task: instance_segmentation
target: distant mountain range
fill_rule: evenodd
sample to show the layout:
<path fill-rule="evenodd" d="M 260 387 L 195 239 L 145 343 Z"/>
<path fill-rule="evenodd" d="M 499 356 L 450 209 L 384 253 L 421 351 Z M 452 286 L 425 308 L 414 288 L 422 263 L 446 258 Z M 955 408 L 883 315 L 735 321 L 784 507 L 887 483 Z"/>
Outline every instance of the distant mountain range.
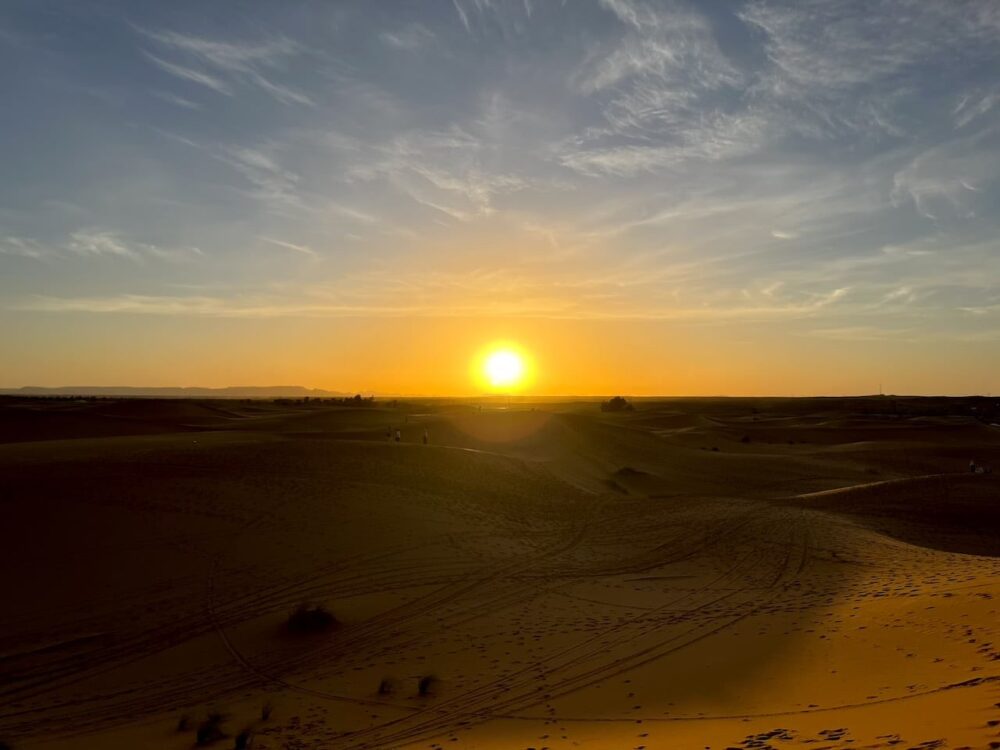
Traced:
<path fill-rule="evenodd" d="M 42 387 L 27 386 L 14 389 L 0 389 L 0 394 L 7 395 L 34 396 L 104 396 L 178 398 L 273 398 L 336 397 L 353 396 L 353 393 L 308 388 L 301 386 L 234 386 L 219 388 L 191 387 L 142 387 L 120 386 L 82 386 Z"/>

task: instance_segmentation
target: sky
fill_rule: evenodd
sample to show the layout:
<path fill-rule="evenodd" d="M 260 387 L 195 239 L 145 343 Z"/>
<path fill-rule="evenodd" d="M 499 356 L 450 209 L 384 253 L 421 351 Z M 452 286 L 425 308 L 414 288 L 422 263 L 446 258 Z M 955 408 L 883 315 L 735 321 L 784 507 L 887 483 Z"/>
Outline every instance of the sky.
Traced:
<path fill-rule="evenodd" d="M 295 384 L 334 390 L 435 395 L 476 393 L 470 366 L 493 341 L 510 342 L 531 355 L 533 394 L 765 395 L 1000 392 L 1000 7 L 994 0 L 757 1 L 511 0 L 191 2 L 5 0 L 0 15 L 0 387 L 77 385 L 202 386 Z"/>

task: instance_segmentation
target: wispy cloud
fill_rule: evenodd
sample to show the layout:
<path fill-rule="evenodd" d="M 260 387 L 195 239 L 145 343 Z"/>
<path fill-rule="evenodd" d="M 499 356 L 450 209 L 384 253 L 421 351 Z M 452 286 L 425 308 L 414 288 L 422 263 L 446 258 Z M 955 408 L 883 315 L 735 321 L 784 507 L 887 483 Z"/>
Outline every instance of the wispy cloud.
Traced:
<path fill-rule="evenodd" d="M 957 128 L 963 128 L 973 121 L 995 109 L 1000 103 L 1000 88 L 994 88 L 989 90 L 976 90 L 965 93 L 960 97 L 952 112 Z"/>
<path fill-rule="evenodd" d="M 73 233 L 67 246 L 69 250 L 79 255 L 88 256 L 116 256 L 137 259 L 141 256 L 138 248 L 125 242 L 117 233 L 104 230 L 84 229 Z"/>
<path fill-rule="evenodd" d="M 738 84 L 741 80 L 740 72 L 725 56 L 716 42 L 706 17 L 677 4 L 648 4 L 631 0 L 601 0 L 601 5 L 610 11 L 626 28 L 624 36 L 607 54 L 597 57 L 585 71 L 578 84 L 584 91 L 593 92 L 632 79 L 642 83 L 654 79 L 677 89 L 674 95 L 684 97 L 683 89 L 714 89 Z M 615 99 L 617 106 L 636 105 L 633 114 L 657 115 L 653 109 L 642 106 L 643 97 Z"/>
<path fill-rule="evenodd" d="M 574 77 L 578 90 L 599 102 L 605 123 L 603 127 L 592 127 L 562 144 L 555 156 L 564 165 L 585 175 L 609 174 L 623 176 L 675 166 L 689 159 L 716 159 L 748 153 L 760 146 L 766 123 L 757 111 L 734 109 L 725 103 L 725 97 L 744 85 L 745 73 L 721 50 L 707 16 L 677 3 L 646 3 L 635 0 L 602 0 L 601 4 L 619 22 L 621 31 L 610 46 L 592 53 Z"/>
<path fill-rule="evenodd" d="M 435 36 L 424 24 L 412 23 L 400 29 L 391 31 L 385 31 L 379 34 L 379 39 L 390 48 L 412 52 L 426 47 L 435 42 Z"/>
<path fill-rule="evenodd" d="M 141 262 L 147 259 L 172 260 L 185 260 L 204 255 L 199 248 L 191 246 L 165 247 L 149 243 L 131 240 L 119 232 L 100 228 L 82 228 L 72 232 L 63 242 L 48 244 L 33 238 L 11 237 L 0 238 L 0 254 L 15 255 L 40 260 L 56 260 L 74 257 L 87 258 L 109 258 L 126 259 L 133 262 Z"/>
<path fill-rule="evenodd" d="M 254 73 L 261 66 L 272 68 L 280 66 L 287 58 L 301 53 L 302 49 L 300 44 L 286 37 L 279 36 L 256 42 L 233 42 L 216 40 L 172 31 L 148 31 L 142 31 L 149 37 L 164 45 L 190 54 L 218 68 L 239 73 Z"/>
<path fill-rule="evenodd" d="M 468 13 L 462 0 L 452 0 L 453 4 L 463 26 L 467 32 L 471 32 L 471 26 Z"/>
<path fill-rule="evenodd" d="M 152 93 L 157 97 L 165 101 L 186 109 L 200 109 L 201 105 L 196 102 L 169 92 L 163 91 L 153 91 Z"/>
<path fill-rule="evenodd" d="M 253 187 L 250 194 L 265 203 L 269 209 L 277 213 L 283 213 L 291 209 L 304 209 L 304 203 L 298 188 L 300 180 L 298 174 L 281 166 L 272 155 L 263 148 L 255 148 L 234 146 L 213 150 L 213 155 L 218 159 L 230 165 L 246 179 Z"/>
<path fill-rule="evenodd" d="M 756 115 L 729 115 L 716 113 L 695 123 L 677 124 L 662 145 L 631 144 L 606 146 L 564 147 L 558 152 L 558 159 L 564 165 L 584 175 L 602 175 L 632 176 L 638 173 L 657 171 L 664 167 L 679 166 L 693 159 L 714 161 L 746 155 L 758 150 L 767 134 L 767 121 Z"/>
<path fill-rule="evenodd" d="M 275 246 L 314 258 L 318 257 L 318 253 L 306 245 L 299 245 L 289 242 L 267 237 L 261 237 L 260 239 Z"/>
<path fill-rule="evenodd" d="M 1000 183 L 1000 128 L 993 127 L 963 138 L 929 148 L 918 155 L 894 175 L 892 196 L 896 202 L 910 200 L 922 215 L 930 219 L 974 216 L 979 207 L 990 210 L 980 194 L 985 188 Z"/>
<path fill-rule="evenodd" d="M 41 260 L 49 257 L 53 254 L 51 249 L 38 241 L 31 238 L 27 238 L 11 236 L 0 238 L 0 254 Z"/>
<path fill-rule="evenodd" d="M 886 328 L 868 325 L 860 325 L 831 328 L 813 328 L 808 331 L 809 337 L 816 337 L 838 341 L 853 342 L 893 341 L 912 340 L 913 333 L 911 329 Z"/>
<path fill-rule="evenodd" d="M 234 93 L 227 84 L 218 78 L 198 70 L 168 61 L 150 53 L 144 52 L 145 56 L 162 70 L 180 79 L 195 83 L 230 97 Z"/>
<path fill-rule="evenodd" d="M 653 285 L 638 270 L 631 279 L 602 276 L 544 280 L 533 274 L 500 268 L 482 268 L 459 272 L 425 271 L 370 271 L 352 275 L 337 283 L 297 290 L 293 297 L 280 294 L 226 297 L 122 294 L 103 296 L 59 297 L 41 294 L 18 302 L 16 309 L 45 311 L 234 317 L 335 317 L 365 315 L 379 317 L 449 317 L 502 315 L 512 317 L 578 320 L 665 320 L 699 322 L 770 320 L 809 317 L 844 300 L 850 292 L 846 288 L 796 295 L 786 299 L 762 296 L 732 295 L 709 304 L 693 304 L 681 294 L 666 300 L 652 293 Z"/>
<path fill-rule="evenodd" d="M 305 51 L 300 44 L 286 37 L 280 36 L 252 42 L 224 41 L 170 31 L 139 29 L 140 33 L 156 43 L 160 48 L 186 59 L 188 64 L 180 64 L 144 50 L 145 56 L 163 70 L 179 78 L 205 86 L 219 93 L 232 96 L 236 85 L 254 86 L 281 102 L 312 106 L 315 102 L 310 96 L 290 85 L 272 80 L 271 74 L 282 70 L 290 58 L 302 55 Z M 196 63 L 211 69 L 212 73 L 193 67 Z"/>
<path fill-rule="evenodd" d="M 764 65 L 738 65 L 717 42 L 715 30 L 700 9 L 675 3 L 646 3 L 639 0 L 601 0 L 624 29 L 613 44 L 589 55 L 575 77 L 577 86 L 601 105 L 605 126 L 591 126 L 567 141 L 554 153 L 560 163 L 583 174 L 628 176 L 650 171 L 673 170 L 691 160 L 734 158 L 762 152 L 794 137 L 828 142 L 848 134 L 872 140 L 906 137 L 915 126 L 909 113 L 926 74 L 926 61 L 960 47 L 969 59 L 991 60 L 987 19 L 974 24 L 936 4 L 894 0 L 882 0 L 861 13 L 852 5 L 809 0 L 789 5 L 758 1 L 747 3 L 736 16 L 763 41 Z M 994 89 L 964 95 L 953 113 L 959 128 L 991 110 L 998 101 Z M 983 5 L 972 1 L 963 5 L 969 16 Z"/>
<path fill-rule="evenodd" d="M 364 180 L 383 178 L 418 203 L 460 221 L 467 221 L 477 216 L 485 216 L 494 212 L 493 200 L 496 196 L 521 190 L 527 185 L 525 179 L 513 174 L 491 171 L 483 165 L 486 147 L 478 138 L 458 128 L 442 132 L 427 132 L 417 131 L 406 133 L 372 150 L 370 159 L 356 164 L 349 173 L 353 179 Z"/>
<path fill-rule="evenodd" d="M 784 118 L 786 127 L 814 137 L 830 137 L 850 131 L 876 136 L 887 134 L 901 137 L 906 131 L 899 123 L 909 119 L 904 112 L 928 76 L 927 61 L 934 59 L 946 64 L 957 49 L 967 60 L 991 58 L 989 32 L 971 18 L 988 3 L 973 0 L 948 6 L 904 0 L 879 0 L 862 11 L 850 4 L 805 0 L 790 5 L 756 0 L 747 4 L 738 14 L 746 24 L 762 33 L 769 65 L 759 72 L 751 88 L 756 105 L 774 109 Z M 899 114 L 892 112 L 899 105 Z"/>

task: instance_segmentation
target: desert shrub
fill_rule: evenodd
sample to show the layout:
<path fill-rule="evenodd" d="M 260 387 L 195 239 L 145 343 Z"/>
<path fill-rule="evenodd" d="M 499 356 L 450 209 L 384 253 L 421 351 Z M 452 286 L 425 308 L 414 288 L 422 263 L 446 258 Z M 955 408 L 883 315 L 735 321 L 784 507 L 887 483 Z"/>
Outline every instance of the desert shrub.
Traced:
<path fill-rule="evenodd" d="M 184 732 L 189 730 L 191 725 L 191 720 L 189 716 L 185 714 L 179 717 L 177 723 L 176 728 L 178 732 Z"/>
<path fill-rule="evenodd" d="M 743 435 L 740 442 L 746 444 L 751 442 L 751 439 L 749 435 Z"/>
<path fill-rule="evenodd" d="M 440 682 L 439 678 L 434 675 L 428 675 L 420 677 L 418 684 L 418 692 L 421 697 L 426 697 L 434 694 L 439 686 Z"/>
<path fill-rule="evenodd" d="M 634 406 L 621 396 L 615 396 L 608 400 L 601 403 L 601 411 L 606 412 L 611 412 L 632 411 Z"/>
<path fill-rule="evenodd" d="M 289 632 L 303 634 L 328 632 L 338 626 L 339 622 L 333 614 L 322 604 L 301 603 L 289 614 L 286 625 Z"/>
<path fill-rule="evenodd" d="M 200 724 L 196 732 L 196 745 L 201 746 L 211 744 L 226 737 L 221 727 L 226 717 L 220 713 L 213 712 Z"/>
<path fill-rule="evenodd" d="M 397 688 L 396 680 L 390 677 L 384 677 L 380 682 L 378 690 L 378 695 L 390 695 L 396 692 Z"/>
<path fill-rule="evenodd" d="M 261 721 L 265 722 L 269 720 L 273 712 L 273 705 L 270 701 L 266 701 L 262 706 L 260 715 L 261 717 Z"/>
<path fill-rule="evenodd" d="M 234 743 L 234 750 L 246 750 L 251 747 L 254 735 L 252 729 L 246 728 L 239 733 L 235 738 Z"/>
<path fill-rule="evenodd" d="M 13 747 L 8 743 L 1 740 L 0 741 L 0 750 L 13 750 Z"/>

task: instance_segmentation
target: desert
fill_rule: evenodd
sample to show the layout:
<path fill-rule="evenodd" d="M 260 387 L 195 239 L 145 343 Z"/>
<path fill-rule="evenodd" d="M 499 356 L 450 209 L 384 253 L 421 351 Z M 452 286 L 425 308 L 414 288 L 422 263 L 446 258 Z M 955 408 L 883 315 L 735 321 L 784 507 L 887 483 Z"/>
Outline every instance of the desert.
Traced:
<path fill-rule="evenodd" d="M 1000 463 L 1000 436 L 989 399 L 638 399 L 629 411 L 602 412 L 595 401 L 536 402 L 442 399 L 332 404 L 319 399 L 217 400 L 10 397 L 3 402 L 0 486 L 6 599 L 0 632 L 3 697 L 0 736 L 9 748 L 185 748 L 197 746 L 272 748 L 848 748 L 992 747 L 1000 741 L 1000 657 L 997 609 L 1000 592 L 1000 483 L 988 469 Z M 301 606 L 329 613 L 331 621 L 294 630 L 292 614 Z"/>

